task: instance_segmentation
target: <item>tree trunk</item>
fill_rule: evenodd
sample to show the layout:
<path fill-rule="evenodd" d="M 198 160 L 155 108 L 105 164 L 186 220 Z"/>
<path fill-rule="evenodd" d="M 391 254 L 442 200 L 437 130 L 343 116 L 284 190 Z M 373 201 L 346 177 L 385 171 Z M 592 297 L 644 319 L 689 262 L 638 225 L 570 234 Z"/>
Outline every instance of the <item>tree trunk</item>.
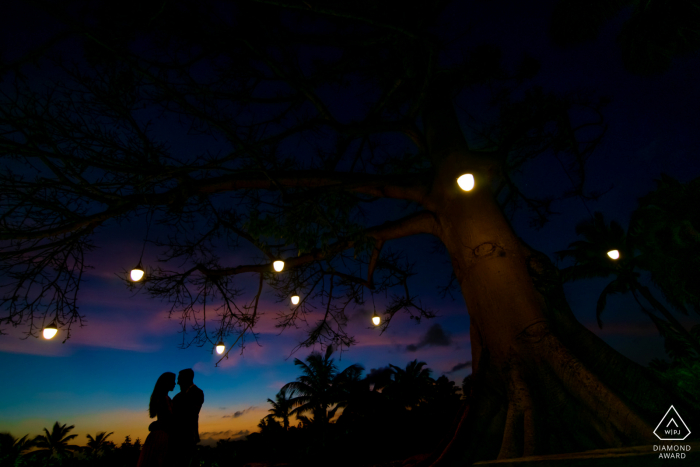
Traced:
<path fill-rule="evenodd" d="M 464 414 L 453 438 L 421 465 L 466 465 L 475 461 L 654 443 L 658 441 L 652 432 L 672 403 L 683 414 L 692 415 L 692 403 L 654 379 L 650 372 L 616 352 L 576 320 L 567 304 L 557 270 L 545 255 L 533 251 L 516 236 L 495 200 L 490 189 L 488 165 L 470 154 L 448 99 L 428 106 L 424 119 L 428 144 L 436 171 L 431 190 L 423 204 L 434 214 L 439 225 L 438 235 L 447 248 L 469 312 L 474 380 L 471 405 Z M 456 178 L 463 172 L 475 173 L 478 185 L 469 193 L 457 188 Z"/>

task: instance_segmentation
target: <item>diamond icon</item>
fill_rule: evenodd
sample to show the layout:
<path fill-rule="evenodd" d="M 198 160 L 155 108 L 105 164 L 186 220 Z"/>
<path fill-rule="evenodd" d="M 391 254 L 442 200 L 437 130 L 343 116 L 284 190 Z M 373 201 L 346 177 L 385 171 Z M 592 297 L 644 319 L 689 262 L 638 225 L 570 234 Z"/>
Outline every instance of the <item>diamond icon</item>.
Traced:
<path fill-rule="evenodd" d="M 672 405 L 666 413 L 653 432 L 659 440 L 678 441 L 686 439 L 691 433 L 689 429 L 676 410 L 673 405 Z"/>

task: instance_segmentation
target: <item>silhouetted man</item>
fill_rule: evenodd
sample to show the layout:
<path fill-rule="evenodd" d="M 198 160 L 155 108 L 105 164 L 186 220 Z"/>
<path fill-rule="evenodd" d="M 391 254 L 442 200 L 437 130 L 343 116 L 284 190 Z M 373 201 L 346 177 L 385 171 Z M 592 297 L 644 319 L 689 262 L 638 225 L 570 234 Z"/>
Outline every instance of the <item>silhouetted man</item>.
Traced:
<path fill-rule="evenodd" d="M 193 384 L 194 372 L 192 369 L 184 369 L 179 372 L 177 383 L 180 387 L 180 392 L 173 398 L 173 410 L 175 421 L 175 428 L 173 448 L 176 466 L 188 466 L 196 449 L 196 445 L 200 441 L 198 429 L 198 418 L 201 407 L 204 401 L 204 395 L 202 390 Z"/>

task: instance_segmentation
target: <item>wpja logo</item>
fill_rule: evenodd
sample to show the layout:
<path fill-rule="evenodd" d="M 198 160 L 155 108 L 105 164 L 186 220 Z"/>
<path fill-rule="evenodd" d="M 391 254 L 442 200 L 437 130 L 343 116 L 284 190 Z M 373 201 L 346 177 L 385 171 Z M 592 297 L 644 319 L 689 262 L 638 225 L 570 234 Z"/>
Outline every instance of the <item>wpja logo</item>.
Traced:
<path fill-rule="evenodd" d="M 661 441 L 681 441 L 686 439 L 691 433 L 689 429 L 672 404 L 654 431 L 654 433 Z M 654 452 L 659 451 L 659 458 L 676 459 L 684 459 L 686 456 L 685 452 L 691 449 L 691 445 L 666 444 L 661 445 L 654 445 Z"/>

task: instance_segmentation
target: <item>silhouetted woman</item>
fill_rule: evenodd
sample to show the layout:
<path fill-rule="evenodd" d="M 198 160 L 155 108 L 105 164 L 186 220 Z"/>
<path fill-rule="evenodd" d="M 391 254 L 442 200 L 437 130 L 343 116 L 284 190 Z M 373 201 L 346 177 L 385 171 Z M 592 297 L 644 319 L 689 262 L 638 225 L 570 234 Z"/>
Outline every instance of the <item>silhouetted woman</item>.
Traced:
<path fill-rule="evenodd" d="M 170 464 L 168 443 L 172 433 L 174 421 L 173 417 L 172 402 L 167 393 L 175 388 L 176 378 L 176 374 L 169 372 L 165 372 L 159 377 L 156 383 L 150 399 L 149 408 L 149 414 L 150 418 L 157 417 L 157 421 L 153 422 L 149 427 L 150 432 L 141 451 L 137 467 L 162 467 Z"/>

